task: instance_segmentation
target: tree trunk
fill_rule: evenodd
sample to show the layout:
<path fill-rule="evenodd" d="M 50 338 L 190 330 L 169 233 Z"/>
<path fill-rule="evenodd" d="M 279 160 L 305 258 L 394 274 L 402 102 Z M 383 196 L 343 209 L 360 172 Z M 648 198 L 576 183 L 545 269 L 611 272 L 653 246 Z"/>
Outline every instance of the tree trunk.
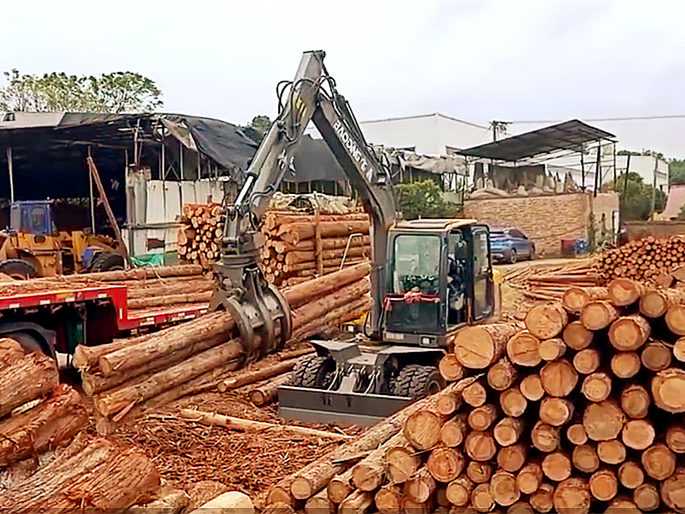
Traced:
<path fill-rule="evenodd" d="M 536 305 L 530 309 L 525 318 L 525 325 L 529 332 L 534 336 L 542 340 L 557 337 L 568 323 L 568 314 L 560 304 L 554 303 Z"/>
<path fill-rule="evenodd" d="M 634 461 L 627 461 L 620 466 L 617 472 L 618 479 L 621 485 L 627 489 L 634 490 L 644 482 L 644 473 L 640 465 Z"/>
<path fill-rule="evenodd" d="M 543 398 L 545 394 L 540 377 L 537 373 L 533 373 L 524 377 L 519 384 L 519 389 L 521 393 L 528 401 L 535 402 Z"/>
<path fill-rule="evenodd" d="M 404 483 L 403 492 L 407 499 L 417 503 L 425 503 L 431 498 L 436 488 L 436 482 L 426 467 L 420 469 L 408 480 Z"/>
<path fill-rule="evenodd" d="M 514 473 L 520 470 L 525 463 L 527 453 L 526 452 L 526 446 L 522 443 L 518 443 L 513 445 L 501 448 L 499 450 L 497 454 L 497 462 L 500 468 L 510 473 Z"/>
<path fill-rule="evenodd" d="M 463 472 L 466 463 L 463 454 L 458 449 L 447 447 L 436 447 L 431 452 L 426 463 L 426 468 L 434 479 L 440 482 L 447 483 L 455 479 Z"/>
<path fill-rule="evenodd" d="M 493 475 L 490 482 L 490 492 L 495 503 L 503 507 L 507 507 L 517 502 L 520 498 L 520 492 L 516 484 L 516 477 L 511 473 L 499 470 Z"/>
<path fill-rule="evenodd" d="M 479 382 L 474 382 L 474 383 L 465 388 L 462 393 L 462 398 L 465 403 L 470 406 L 475 408 L 484 405 L 487 399 L 487 392 L 484 386 Z"/>
<path fill-rule="evenodd" d="M 355 490 L 338 505 L 338 514 L 363 514 L 373 502 L 373 494 L 371 493 Z"/>
<path fill-rule="evenodd" d="M 209 301 L 213 295 L 213 291 L 202 291 L 190 293 L 177 294 L 162 296 L 149 296 L 142 298 L 129 299 L 127 303 L 129 309 L 144 309 L 190 303 L 204 303 Z"/>
<path fill-rule="evenodd" d="M 464 448 L 468 456 L 473 460 L 481 462 L 486 462 L 492 459 L 496 454 L 497 449 L 494 439 L 489 433 L 485 432 L 471 431 L 467 436 L 464 442 Z"/>
<path fill-rule="evenodd" d="M 594 402 L 599 402 L 607 399 L 611 393 L 612 383 L 611 377 L 607 373 L 601 372 L 595 372 L 586 376 L 582 384 L 581 391 L 587 400 Z"/>
<path fill-rule="evenodd" d="M 73 365 L 80 370 L 85 370 L 97 366 L 99 358 L 106 354 L 136 343 L 133 342 L 142 337 L 150 339 L 158 333 L 151 333 L 137 338 L 128 338 L 116 340 L 110 343 L 90 347 L 79 344 L 75 348 L 72 360 Z"/>
<path fill-rule="evenodd" d="M 541 359 L 548 362 L 556 360 L 562 357 L 566 351 L 566 345 L 561 338 L 554 338 L 541 341 L 539 348 L 539 352 Z"/>
<path fill-rule="evenodd" d="M 647 449 L 654 441 L 656 436 L 656 432 L 653 425 L 650 421 L 642 419 L 634 419 L 626 422 L 622 430 L 622 440 L 625 445 L 632 449 L 641 451 Z"/>
<path fill-rule="evenodd" d="M 594 372 L 599 368 L 600 362 L 600 355 L 597 349 L 593 348 L 587 348 L 576 353 L 573 359 L 573 366 L 577 372 L 584 375 L 588 375 Z"/>
<path fill-rule="evenodd" d="M 351 483 L 352 469 L 350 468 L 343 473 L 336 476 L 331 479 L 326 486 L 327 496 L 330 501 L 337 505 L 342 502 L 345 498 L 351 494 L 354 489 Z M 288 491 L 290 491 L 290 487 L 288 487 Z"/>
<path fill-rule="evenodd" d="M 495 507 L 495 503 L 490 488 L 490 484 L 477 484 L 471 492 L 471 505 L 477 512 L 491 512 Z"/>
<path fill-rule="evenodd" d="M 353 486 L 362 491 L 370 492 L 375 490 L 381 486 L 383 480 L 385 468 L 385 460 L 386 454 L 389 448 L 394 448 L 397 444 L 401 444 L 406 440 L 402 434 L 396 434 L 358 463 L 351 468 L 351 479 Z"/>
<path fill-rule="evenodd" d="M 173 277 L 184 277 L 197 275 L 201 275 L 203 271 L 201 266 L 197 265 L 189 265 L 154 266 L 134 268 L 127 270 L 87 273 L 72 276 L 74 280 L 81 280 L 88 279 L 102 282 L 140 280 Z M 72 280 L 72 277 L 64 277 L 68 280 Z"/>
<path fill-rule="evenodd" d="M 635 352 L 619 352 L 612 357 L 610 365 L 612 373 L 617 377 L 623 379 L 633 378 L 640 370 L 641 366 L 641 360 L 639 355 Z"/>
<path fill-rule="evenodd" d="M 455 355 L 450 353 L 445 355 L 440 361 L 439 365 L 439 369 L 442 376 L 447 382 L 453 382 L 462 379 L 465 374 L 464 368 L 460 364 Z"/>
<path fill-rule="evenodd" d="M 591 496 L 587 482 L 583 479 L 579 478 L 569 478 L 558 484 L 553 494 L 553 501 L 554 509 L 558 512 L 571 512 L 574 514 L 586 514 L 590 511 Z"/>
<path fill-rule="evenodd" d="M 538 421 L 533 428 L 530 435 L 532 445 L 538 450 L 545 453 L 550 453 L 558 449 L 560 442 L 560 437 L 559 430 L 555 427 L 542 421 Z"/>
<path fill-rule="evenodd" d="M 538 349 L 540 344 L 540 340 L 528 331 L 522 331 L 512 336 L 507 343 L 506 349 L 509 359 L 515 364 L 520 366 L 533 367 L 538 365 L 541 360 Z"/>
<path fill-rule="evenodd" d="M 580 320 L 576 320 L 569 323 L 565 328 L 562 334 L 562 338 L 568 347 L 574 350 L 581 350 L 587 348 L 592 342 L 594 334 L 592 331 L 584 327 Z"/>
<path fill-rule="evenodd" d="M 618 491 L 618 480 L 613 470 L 607 469 L 601 469 L 591 475 L 588 481 L 590 491 L 593 497 L 600 501 L 608 501 L 614 498 Z"/>
<path fill-rule="evenodd" d="M 612 345 L 619 351 L 634 351 L 644 345 L 651 333 L 651 328 L 646 319 L 639 315 L 621 317 L 613 322 L 609 330 L 609 339 Z"/>
<path fill-rule="evenodd" d="M 601 330 L 606 328 L 618 318 L 618 312 L 613 305 L 606 301 L 592 301 L 581 312 L 580 320 L 583 326 L 587 329 L 593 331 Z"/>
<path fill-rule="evenodd" d="M 651 379 L 651 391 L 654 402 L 657 407 L 669 413 L 680 413 L 685 412 L 685 396 L 682 391 L 685 391 L 685 371 L 675 368 L 670 368 L 659 372 Z"/>
<path fill-rule="evenodd" d="M 52 391 L 47 399 L 31 409 L 21 414 L 9 416 L 0 420 L 0 468 L 7 466 L 13 462 L 30 457 L 69 442 L 81 430 L 87 426 L 88 416 L 79 394 L 72 388 L 65 384 L 60 384 Z"/>
<path fill-rule="evenodd" d="M 633 501 L 638 508 L 643 512 L 649 512 L 657 510 L 659 508 L 661 500 L 659 491 L 654 484 L 646 483 L 637 487 L 633 492 Z M 663 500 L 666 500 L 665 496 Z"/>
<path fill-rule="evenodd" d="M 392 484 L 400 484 L 405 482 L 418 471 L 421 464 L 421 459 L 414 448 L 413 448 L 402 434 L 398 434 L 398 438 L 394 442 L 387 450 L 385 455 L 386 471 Z"/>
<path fill-rule="evenodd" d="M 566 398 L 544 397 L 539 408 L 539 414 L 540 420 L 555 427 L 561 426 L 567 423 L 573 415 L 574 409 L 573 403 Z"/>
<path fill-rule="evenodd" d="M 142 281 L 132 282 L 127 288 L 127 300 L 132 300 L 151 297 L 165 297 L 180 294 L 185 294 L 189 291 L 195 293 L 204 292 L 213 290 L 214 285 L 212 281 L 208 279 L 191 277 L 191 280 L 185 280 L 157 281 L 150 283 Z M 129 302 L 129 309 L 131 307 Z"/>
<path fill-rule="evenodd" d="M 395 513 L 395 514 L 403 512 L 404 504 L 404 497 L 401 488 L 395 485 L 388 484 L 379 489 L 374 496 L 375 505 L 380 513 Z"/>
<path fill-rule="evenodd" d="M 602 287 L 592 287 L 588 288 L 576 287 L 571 287 L 565 291 L 561 299 L 562 305 L 567 312 L 571 314 L 579 315 L 584 307 L 591 301 L 601 299 L 606 299 L 608 296 L 608 292 L 606 288 Z"/>
<path fill-rule="evenodd" d="M 622 429 L 625 422 L 625 415 L 618 405 L 612 400 L 606 400 L 601 402 L 588 404 L 583 415 L 583 425 L 590 439 L 594 441 L 605 441 L 617 438 Z"/>
<path fill-rule="evenodd" d="M 250 391 L 250 399 L 255 406 L 264 406 L 277 400 L 278 396 L 278 389 L 280 386 L 288 384 L 292 377 L 292 373 L 285 373 L 272 379 L 265 384 L 257 387 Z"/>
<path fill-rule="evenodd" d="M 327 249 L 319 253 L 313 250 L 297 251 L 291 251 L 285 254 L 285 264 L 288 265 L 303 263 L 316 261 L 318 258 L 324 260 L 330 260 L 335 259 L 339 261 L 345 254 L 345 248 Z M 346 257 L 368 257 L 370 254 L 370 246 L 366 245 L 362 246 L 356 245 L 347 249 Z"/>
<path fill-rule="evenodd" d="M 523 415 L 527 407 L 528 403 L 526 399 L 518 388 L 513 387 L 504 391 L 500 394 L 499 401 L 500 407 L 506 416 L 513 417 L 519 417 Z"/>
<path fill-rule="evenodd" d="M 611 281 L 607 287 L 608 297 L 613 304 L 620 307 L 632 305 L 637 302 L 645 291 L 645 287 L 639 282 L 628 279 L 620 278 Z"/>
<path fill-rule="evenodd" d="M 337 290 L 343 286 L 357 281 L 369 275 L 371 268 L 369 262 L 365 262 L 330 274 L 290 287 L 282 291 L 291 309 L 295 309 L 311 301 L 312 299 L 327 295 Z"/>
<path fill-rule="evenodd" d="M 307 500 L 304 507 L 305 514 L 334 514 L 336 511 L 336 507 L 334 503 L 329 500 L 327 490 L 323 489 L 318 493 Z"/>
<path fill-rule="evenodd" d="M 0 418 L 8 414 L 14 409 L 38 397 L 43 397 L 58 385 L 59 379 L 58 372 L 54 362 L 51 358 L 39 353 L 25 353 L 22 357 L 5 366 L 2 372 L 2 380 L 0 380 Z M 6 359 L 10 354 L 15 354 L 15 350 L 10 350 L 5 353 Z M 12 346 L 9 342 L 5 346 Z"/>
<path fill-rule="evenodd" d="M 448 447 L 459 447 L 463 442 L 467 432 L 467 427 L 465 419 L 465 415 L 459 415 L 450 419 L 444 423 L 440 431 L 440 442 Z"/>
<path fill-rule="evenodd" d="M 25 356 L 27 352 L 22 347 L 16 340 L 9 338 L 4 338 L 0 338 L 0 370 L 4 370 L 12 365 Z"/>
<path fill-rule="evenodd" d="M 478 484 L 488 482 L 490 479 L 494 470 L 492 465 L 486 462 L 470 461 L 466 468 L 466 473 L 469 479 Z"/>
<path fill-rule="evenodd" d="M 434 408 L 436 413 L 441 416 L 447 417 L 452 415 L 456 413 L 462 405 L 462 401 L 460 395 L 442 395 L 435 399 L 435 403 Z"/>
<path fill-rule="evenodd" d="M 340 221 L 323 221 L 318 224 L 318 229 L 322 238 L 348 236 L 354 233 L 369 234 L 369 222 L 365 220 L 350 220 L 348 221 L 342 220 Z M 307 222 L 299 222 L 287 223 L 280 225 L 275 235 L 282 240 L 292 245 L 296 245 L 302 240 L 314 238 L 316 229 L 315 224 Z"/>
<path fill-rule="evenodd" d="M 572 468 L 571 459 L 564 453 L 560 451 L 556 451 L 545 456 L 542 462 L 541 467 L 543 472 L 546 477 L 553 481 L 558 482 L 565 480 L 571 476 Z"/>
<path fill-rule="evenodd" d="M 570 443 L 574 445 L 582 445 L 587 442 L 588 438 L 582 423 L 574 423 L 576 424 L 569 425 L 566 430 L 566 436 Z"/>
<path fill-rule="evenodd" d="M 502 391 L 512 386 L 518 375 L 516 368 L 507 357 L 503 357 L 489 368 L 486 376 L 488 385 L 493 389 L 497 391 Z"/>
<path fill-rule="evenodd" d="M 548 363 L 541 369 L 539 374 L 543 388 L 548 395 L 556 397 L 565 397 L 569 395 L 577 385 L 578 379 L 578 374 L 571 364 L 566 360 L 562 359 Z"/>
<path fill-rule="evenodd" d="M 626 446 L 618 440 L 614 439 L 609 441 L 602 441 L 597 444 L 597 453 L 599 458 L 602 462 L 613 466 L 618 465 L 625 461 L 627 454 Z"/>
<path fill-rule="evenodd" d="M 681 468 L 673 475 L 661 483 L 660 492 L 660 497 L 669 508 L 679 512 L 685 511 L 685 473 Z M 640 506 L 634 497 L 635 502 L 638 507 L 644 510 L 656 510 L 659 506 L 658 502 L 659 498 L 659 494 L 655 495 L 650 495 L 653 501 L 648 501 L 648 496 L 643 490 L 642 495 L 644 498 Z"/>
<path fill-rule="evenodd" d="M 490 428 L 497 418 L 497 408 L 491 404 L 487 404 L 480 407 L 473 409 L 468 415 L 467 421 L 469 426 L 474 430 L 480 431 L 484 431 Z"/>
<path fill-rule="evenodd" d="M 651 398 L 648 391 L 644 386 L 637 384 L 629 384 L 622 389 L 620 396 L 620 402 L 621 408 L 629 418 L 638 419 L 644 418 L 647 416 L 649 407 L 651 403 Z"/>
<path fill-rule="evenodd" d="M 292 370 L 296 364 L 302 360 L 302 358 L 294 358 L 294 359 L 282 361 L 277 363 L 261 367 L 255 370 L 247 371 L 242 372 L 238 375 L 225 380 L 219 384 L 218 389 L 220 392 L 224 392 L 235 389 L 250 384 L 284 374 Z"/>
<path fill-rule="evenodd" d="M 234 511 L 243 514 L 251 514 L 255 511 L 250 497 L 243 493 L 236 491 L 228 491 L 214 498 L 200 506 L 199 508 L 190 512 L 189 514 L 201 514 L 205 512 L 230 512 Z"/>
<path fill-rule="evenodd" d="M 681 336 L 685 335 L 685 306 L 681 305 L 670 305 L 666 313 L 665 320 L 670 331 L 675 334 Z"/>
<path fill-rule="evenodd" d="M 446 492 L 446 497 L 451 504 L 457 507 L 463 507 L 467 505 L 469 501 L 471 492 L 475 485 L 467 476 L 461 475 L 447 485 Z"/>
<path fill-rule="evenodd" d="M 600 466 L 600 460 L 596 450 L 592 445 L 584 444 L 574 447 L 572 454 L 572 462 L 574 467 L 578 470 L 584 473 L 594 473 Z"/>
<path fill-rule="evenodd" d="M 511 446 L 519 441 L 524 429 L 524 424 L 522 420 L 518 418 L 506 417 L 500 420 L 495 426 L 493 430 L 493 436 L 498 444 L 503 447 Z"/>
<path fill-rule="evenodd" d="M 505 353 L 507 341 L 519 330 L 514 324 L 503 323 L 468 327 L 458 332 L 454 341 L 454 353 L 461 364 L 465 367 L 471 369 L 483 369 L 488 367 L 501 357 Z"/>
<path fill-rule="evenodd" d="M 661 289 L 657 290 L 652 290 L 645 293 L 640 300 L 640 312 L 645 316 L 649 318 L 659 318 L 665 315 L 670 305 L 677 305 L 685 303 L 685 290 L 681 289 Z"/>
<path fill-rule="evenodd" d="M 348 237 L 326 237 L 321 239 L 321 250 L 327 250 L 345 248 L 349 243 L 349 247 L 370 246 L 370 239 L 368 235 L 360 237 L 355 237 L 350 241 Z M 271 242 L 276 252 L 276 253 L 285 254 L 291 251 L 311 251 L 316 250 L 316 241 L 313 239 L 308 239 L 297 242 L 299 243 L 292 245 L 286 242 L 277 240 Z"/>
<path fill-rule="evenodd" d="M 679 424 L 674 424 L 668 427 L 665 438 L 666 443 L 670 450 L 678 454 L 685 453 L 685 428 L 682 424 L 678 423 Z"/>
<path fill-rule="evenodd" d="M 641 355 L 640 355 L 643 366 L 651 371 L 656 372 L 661 371 L 668 368 L 671 364 L 672 357 L 673 353 L 671 347 L 662 341 L 649 341 L 642 349 Z"/>
<path fill-rule="evenodd" d="M 554 503 L 553 496 L 556 488 L 550 484 L 546 483 L 542 483 L 538 489 L 529 498 L 531 505 L 537 512 L 544 513 L 550 512 L 554 507 Z"/>
<path fill-rule="evenodd" d="M 542 483 L 543 474 L 540 465 L 535 462 L 529 462 L 521 468 L 516 477 L 516 484 L 520 492 L 524 494 L 530 495 L 536 492 Z"/>

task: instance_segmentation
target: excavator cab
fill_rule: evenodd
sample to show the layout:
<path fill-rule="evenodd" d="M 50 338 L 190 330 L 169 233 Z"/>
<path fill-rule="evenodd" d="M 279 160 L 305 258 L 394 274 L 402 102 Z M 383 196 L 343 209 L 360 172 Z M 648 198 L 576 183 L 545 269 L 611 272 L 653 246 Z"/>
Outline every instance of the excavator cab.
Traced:
<path fill-rule="evenodd" d="M 296 366 L 290 384 L 279 388 L 280 415 L 285 418 L 328 423 L 370 425 L 400 409 L 420 396 L 435 392 L 445 386 L 437 365 L 458 331 L 466 326 L 490 319 L 495 315 L 495 292 L 489 248 L 489 232 L 487 226 L 472 220 L 417 220 L 398 222 L 389 232 L 385 273 L 386 292 L 382 301 L 381 340 L 311 341 L 318 353 Z"/>

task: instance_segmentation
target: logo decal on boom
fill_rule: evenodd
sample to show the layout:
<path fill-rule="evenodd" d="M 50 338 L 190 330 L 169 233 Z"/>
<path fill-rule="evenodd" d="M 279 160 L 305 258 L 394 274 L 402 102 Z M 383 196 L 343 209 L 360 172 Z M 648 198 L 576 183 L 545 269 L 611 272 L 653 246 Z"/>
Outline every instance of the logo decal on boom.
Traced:
<path fill-rule="evenodd" d="M 337 119 L 333 125 L 334 130 L 342 142 L 348 153 L 359 165 L 360 169 L 364 172 L 368 181 L 371 182 L 374 175 L 373 170 L 357 143 L 345 127 L 340 119 Z"/>

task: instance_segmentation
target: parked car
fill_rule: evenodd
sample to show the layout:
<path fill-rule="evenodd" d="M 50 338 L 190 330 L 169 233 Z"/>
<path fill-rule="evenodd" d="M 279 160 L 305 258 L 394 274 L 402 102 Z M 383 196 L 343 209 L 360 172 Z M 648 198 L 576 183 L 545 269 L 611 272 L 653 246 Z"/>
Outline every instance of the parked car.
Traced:
<path fill-rule="evenodd" d="M 513 263 L 523 259 L 535 259 L 535 245 L 524 233 L 515 228 L 491 228 L 490 233 L 491 252 L 492 258 L 496 261 Z"/>

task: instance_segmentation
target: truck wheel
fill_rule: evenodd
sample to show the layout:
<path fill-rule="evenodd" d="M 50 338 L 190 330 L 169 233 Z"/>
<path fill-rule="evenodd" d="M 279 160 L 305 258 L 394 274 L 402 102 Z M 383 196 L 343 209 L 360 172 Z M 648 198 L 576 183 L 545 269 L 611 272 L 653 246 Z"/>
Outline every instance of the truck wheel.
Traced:
<path fill-rule="evenodd" d="M 0 273 L 3 273 L 17 280 L 25 280 L 36 277 L 38 273 L 35 267 L 28 262 L 20 259 L 11 259 L 0 263 Z"/>
<path fill-rule="evenodd" d="M 516 250 L 512 248 L 511 251 L 509 259 L 509 263 L 511 264 L 515 264 L 517 261 L 517 252 Z"/>
<path fill-rule="evenodd" d="M 432 394 L 440 390 L 445 386 L 444 381 L 437 367 L 433 366 L 426 366 L 411 364 L 403 367 L 391 385 L 391 390 L 394 395 L 414 398 L 426 394 Z"/>
<path fill-rule="evenodd" d="M 46 353 L 43 347 L 38 339 L 34 336 L 27 332 L 21 331 L 17 332 L 11 333 L 7 335 L 12 339 L 16 340 L 24 350 L 30 353 Z"/>
<path fill-rule="evenodd" d="M 302 387 L 324 389 L 331 385 L 335 368 L 335 362 L 328 357 L 324 357 L 316 356 L 300 362 L 294 368 L 290 385 Z"/>
<path fill-rule="evenodd" d="M 122 256 L 114 253 L 103 252 L 96 256 L 91 265 L 90 270 L 96 272 L 120 270 L 124 270 L 124 260 Z"/>

